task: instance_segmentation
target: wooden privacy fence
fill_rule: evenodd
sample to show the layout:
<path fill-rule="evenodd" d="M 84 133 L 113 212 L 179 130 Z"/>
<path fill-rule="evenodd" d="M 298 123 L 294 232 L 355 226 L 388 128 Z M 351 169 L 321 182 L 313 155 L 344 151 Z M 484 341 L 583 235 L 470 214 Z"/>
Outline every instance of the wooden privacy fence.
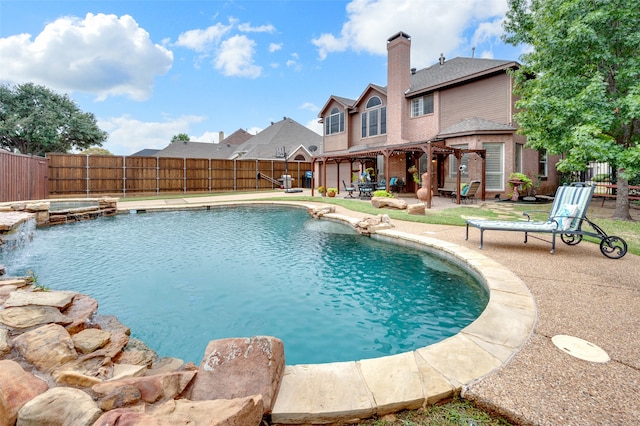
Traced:
<path fill-rule="evenodd" d="M 99 195 L 124 196 L 148 194 L 227 191 L 250 191 L 274 189 L 276 184 L 260 177 L 265 175 L 276 179 L 285 174 L 285 162 L 281 160 L 230 160 L 181 158 L 84 155 L 58 154 L 46 154 L 49 161 L 49 192 L 52 197 L 83 196 L 89 197 Z M 288 162 L 288 174 L 292 176 L 294 187 L 303 187 L 306 182 L 305 172 L 311 170 L 311 162 Z"/>
<path fill-rule="evenodd" d="M 34 156 L 15 154 L 0 150 L 0 202 L 43 199 L 48 198 L 49 191 L 47 178 L 48 172 L 48 161 L 46 158 Z"/>

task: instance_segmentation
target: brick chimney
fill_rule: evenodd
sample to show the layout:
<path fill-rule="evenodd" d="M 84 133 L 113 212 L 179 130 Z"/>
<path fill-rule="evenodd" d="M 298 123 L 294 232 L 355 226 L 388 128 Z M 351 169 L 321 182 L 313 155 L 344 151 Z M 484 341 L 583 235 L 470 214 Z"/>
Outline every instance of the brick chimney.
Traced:
<path fill-rule="evenodd" d="M 410 63 L 410 56 L 411 40 L 410 36 L 403 32 L 399 32 L 388 39 L 387 43 L 388 59 L 387 92 L 387 144 L 398 144 L 405 140 L 402 133 L 402 127 L 403 117 L 407 117 L 409 105 L 408 101 L 404 98 L 404 93 L 409 89 L 411 72 Z"/>
<path fill-rule="evenodd" d="M 218 143 L 220 143 L 224 140 L 225 136 L 223 131 L 219 131 L 218 140 L 219 138 Z"/>

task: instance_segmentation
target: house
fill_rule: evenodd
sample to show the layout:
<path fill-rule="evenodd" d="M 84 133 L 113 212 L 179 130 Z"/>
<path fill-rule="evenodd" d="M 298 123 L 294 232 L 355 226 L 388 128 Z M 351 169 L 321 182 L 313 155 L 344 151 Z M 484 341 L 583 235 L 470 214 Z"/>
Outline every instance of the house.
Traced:
<path fill-rule="evenodd" d="M 160 157 L 195 158 L 273 160 L 311 162 L 313 152 L 317 152 L 322 143 L 322 136 L 305 127 L 288 117 L 284 117 L 281 121 L 271 123 L 271 125 L 254 136 L 243 130 L 238 130 L 217 144 L 189 141 L 172 143 L 154 155 Z"/>
<path fill-rule="evenodd" d="M 554 166 L 558 157 L 549 157 L 544 153 L 525 148 L 526 138 L 517 133 L 518 126 L 513 119 L 516 98 L 513 94 L 513 80 L 509 72 L 520 66 L 516 61 L 459 57 L 448 60 L 442 55 L 434 65 L 418 70 L 410 66 L 411 37 L 402 31 L 387 39 L 388 61 L 387 86 L 368 84 L 357 99 L 331 96 L 320 111 L 319 117 L 324 129 L 323 150 L 314 156 L 317 185 L 339 187 L 342 180 L 356 178 L 364 169 L 374 167 L 377 181 L 395 177 L 407 182 L 407 191 L 415 191 L 419 186 L 408 169 L 413 166 L 418 167 L 418 176 L 426 172 L 434 193 L 447 181 L 459 179 L 464 182 L 476 179 L 482 181 L 482 197 L 512 192 L 508 182 L 511 172 L 522 172 L 540 182 L 539 193 L 553 192 L 558 182 Z"/>
<path fill-rule="evenodd" d="M 154 154 L 154 156 L 161 157 L 191 158 L 222 159 L 226 159 L 230 157 L 237 147 L 253 137 L 254 136 L 242 129 L 239 129 L 224 139 L 224 133 L 220 132 L 220 143 L 212 143 L 185 141 L 177 141 L 170 144 L 165 148 Z"/>

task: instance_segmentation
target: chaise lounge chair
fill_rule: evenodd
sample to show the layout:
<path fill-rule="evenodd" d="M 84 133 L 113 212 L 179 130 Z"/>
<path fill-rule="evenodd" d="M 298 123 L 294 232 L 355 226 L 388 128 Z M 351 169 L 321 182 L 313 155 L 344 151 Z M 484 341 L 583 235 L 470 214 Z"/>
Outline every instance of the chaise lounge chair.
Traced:
<path fill-rule="evenodd" d="M 474 202 L 474 198 L 476 193 L 480 186 L 481 181 L 477 180 L 473 180 L 468 184 L 463 187 L 460 193 L 461 202 L 469 201 Z M 451 198 L 452 202 L 456 202 L 457 198 L 457 192 L 454 190 L 451 194 Z"/>
<path fill-rule="evenodd" d="M 470 219 L 466 221 L 466 236 L 464 240 L 468 240 L 470 226 L 480 229 L 480 248 L 483 249 L 483 234 L 485 230 L 508 231 L 515 231 L 524 232 L 525 236 L 524 243 L 527 243 L 529 233 L 546 233 L 552 235 L 551 246 L 551 254 L 555 252 L 556 235 L 559 234 L 563 242 L 568 245 L 576 245 L 581 242 L 584 235 L 600 239 L 600 251 L 607 257 L 614 259 L 622 258 L 627 253 L 627 244 L 622 238 L 615 236 L 608 236 L 602 229 L 587 218 L 586 213 L 595 187 L 580 183 L 575 183 L 570 186 L 563 186 L 558 188 L 550 211 L 548 220 L 544 222 L 531 220 L 530 214 L 532 211 L 522 213 L 527 217 L 527 221 L 511 221 Z M 595 232 L 581 230 L 584 222 L 588 223 Z"/>

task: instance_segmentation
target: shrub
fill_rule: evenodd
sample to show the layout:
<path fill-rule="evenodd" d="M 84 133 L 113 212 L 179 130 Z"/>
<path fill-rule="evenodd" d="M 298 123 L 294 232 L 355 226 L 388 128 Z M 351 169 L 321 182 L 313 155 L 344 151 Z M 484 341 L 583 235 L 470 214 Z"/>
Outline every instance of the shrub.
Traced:
<path fill-rule="evenodd" d="M 394 198 L 394 195 L 391 193 L 385 190 L 375 190 L 373 194 L 374 197 L 381 197 Z"/>

